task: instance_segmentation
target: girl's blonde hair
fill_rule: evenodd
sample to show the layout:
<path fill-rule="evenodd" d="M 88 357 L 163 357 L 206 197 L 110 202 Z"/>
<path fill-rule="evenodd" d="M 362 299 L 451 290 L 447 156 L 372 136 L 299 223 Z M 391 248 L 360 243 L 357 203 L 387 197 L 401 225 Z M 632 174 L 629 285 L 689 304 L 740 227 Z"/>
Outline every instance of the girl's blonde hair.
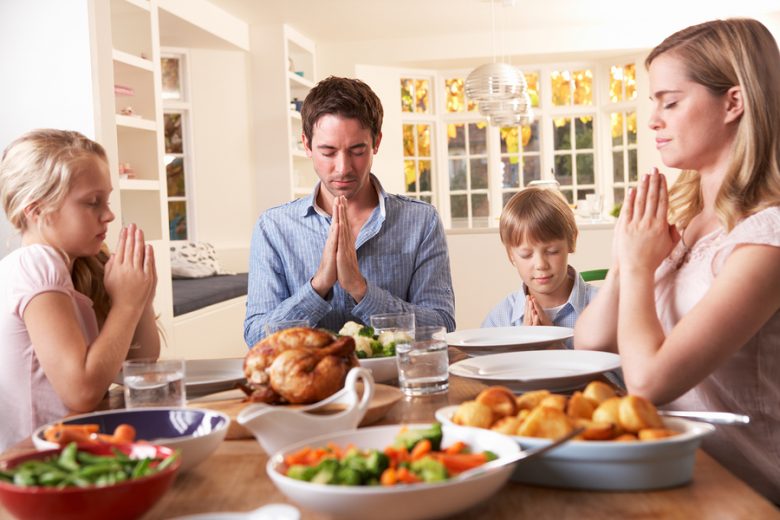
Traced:
<path fill-rule="evenodd" d="M 501 214 L 499 228 L 501 241 L 507 249 L 518 246 L 527 240 L 533 242 L 548 242 L 554 240 L 565 240 L 571 253 L 575 252 L 578 230 L 573 211 L 559 192 L 553 190 L 533 187 L 529 187 L 515 194 L 506 204 Z"/>
<path fill-rule="evenodd" d="M 26 209 L 33 207 L 39 212 L 42 220 L 48 215 L 59 210 L 72 185 L 75 176 L 79 174 L 86 161 L 95 157 L 107 163 L 107 156 L 102 146 L 77 132 L 52 129 L 41 129 L 31 131 L 14 140 L 5 150 L 0 161 L 0 199 L 8 221 L 20 232 L 25 232 L 30 224 L 25 214 Z M 104 266 L 109 257 L 108 249 L 104 245 L 103 250 L 94 257 L 75 258 L 73 263 L 72 280 L 76 289 L 92 299 L 98 322 L 101 328 L 110 308 L 110 300 L 103 282 Z"/>
<path fill-rule="evenodd" d="M 686 28 L 668 37 L 650 53 L 645 62 L 647 68 L 661 54 L 668 53 L 681 60 L 687 69 L 688 79 L 704 86 L 715 95 L 723 95 L 734 86 L 740 86 L 743 101 L 744 111 L 739 122 L 730 163 L 715 201 L 715 211 L 726 229 L 730 230 L 742 219 L 763 209 L 780 204 L 780 131 L 777 126 L 780 121 L 780 52 L 774 38 L 764 25 L 753 19 L 730 19 L 711 21 Z M 684 170 L 670 191 L 670 221 L 679 228 L 685 228 L 693 217 L 702 211 L 703 205 L 698 171 Z"/>

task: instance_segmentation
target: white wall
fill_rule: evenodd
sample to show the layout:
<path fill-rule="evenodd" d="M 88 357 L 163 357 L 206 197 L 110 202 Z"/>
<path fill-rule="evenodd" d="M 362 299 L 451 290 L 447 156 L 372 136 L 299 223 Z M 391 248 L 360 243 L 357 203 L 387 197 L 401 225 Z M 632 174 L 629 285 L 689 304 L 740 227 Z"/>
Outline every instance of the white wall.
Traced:
<path fill-rule="evenodd" d="M 248 248 L 253 225 L 257 217 L 255 194 L 255 177 L 252 170 L 251 111 L 249 84 L 249 57 L 245 52 L 201 49 L 190 49 L 190 76 L 192 93 L 194 169 L 194 213 L 191 217 L 197 240 L 211 242 L 220 253 L 220 259 L 226 270 L 246 271 L 248 264 Z"/>
<path fill-rule="evenodd" d="M 96 117 L 93 81 L 93 66 L 90 43 L 90 0 L 37 0 L 32 2 L 18 1 L 0 1 L 0 116 L 0 150 L 4 150 L 11 141 L 23 133 L 32 129 L 46 127 L 76 130 L 91 138 L 96 138 Z M 0 216 L 0 258 L 17 245 L 17 240 L 3 212 Z"/>

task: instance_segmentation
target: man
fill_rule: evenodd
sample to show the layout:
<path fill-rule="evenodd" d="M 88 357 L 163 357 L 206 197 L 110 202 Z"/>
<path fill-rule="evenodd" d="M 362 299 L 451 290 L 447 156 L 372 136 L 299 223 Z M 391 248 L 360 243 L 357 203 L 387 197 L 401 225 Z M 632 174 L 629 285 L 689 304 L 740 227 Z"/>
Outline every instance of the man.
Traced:
<path fill-rule="evenodd" d="M 447 247 L 440 218 L 431 205 L 402 196 L 385 193 L 377 178 L 371 174 L 372 159 L 379 149 L 383 111 L 380 100 L 366 84 L 358 80 L 329 77 L 314 87 L 306 98 L 302 110 L 304 147 L 320 180 L 310 196 L 268 210 L 260 216 L 252 236 L 247 312 L 244 327 L 245 342 L 251 347 L 264 336 L 264 324 L 281 321 L 306 319 L 312 325 L 338 331 L 346 321 L 352 320 L 368 324 L 371 314 L 414 311 L 418 325 L 442 325 L 454 331 L 454 301 Z"/>

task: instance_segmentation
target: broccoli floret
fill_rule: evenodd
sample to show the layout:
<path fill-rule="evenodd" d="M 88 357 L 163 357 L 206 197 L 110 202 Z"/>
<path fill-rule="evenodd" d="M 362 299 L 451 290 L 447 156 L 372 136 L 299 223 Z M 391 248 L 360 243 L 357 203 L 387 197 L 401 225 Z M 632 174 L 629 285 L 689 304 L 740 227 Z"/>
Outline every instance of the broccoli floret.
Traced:
<path fill-rule="evenodd" d="M 384 346 L 383 351 L 381 355 L 384 357 L 394 357 L 396 353 L 395 342 L 392 342 Z"/>
<path fill-rule="evenodd" d="M 497 459 L 498 455 L 491 451 L 487 450 L 483 452 L 486 458 L 486 462 L 489 462 Z"/>
<path fill-rule="evenodd" d="M 336 475 L 339 469 L 339 462 L 334 458 L 325 458 L 314 469 L 314 475 L 309 481 L 313 483 L 326 484 L 331 484 L 336 483 Z"/>
<path fill-rule="evenodd" d="M 372 352 L 372 357 L 382 356 L 384 348 L 382 344 L 378 341 L 376 340 L 372 340 L 370 344 L 370 345 Z"/>
<path fill-rule="evenodd" d="M 300 465 L 294 465 L 289 468 L 287 472 L 287 476 L 294 479 L 306 481 L 310 481 L 316 473 L 316 469 L 312 466 Z"/>
<path fill-rule="evenodd" d="M 356 351 L 355 351 L 357 358 L 361 359 L 365 359 L 369 357 L 367 355 L 364 351 L 358 350 Z"/>
<path fill-rule="evenodd" d="M 443 435 L 440 423 L 434 423 L 430 428 L 422 430 L 407 430 L 398 434 L 395 439 L 394 447 L 404 447 L 410 452 L 418 442 L 424 439 L 428 439 L 431 443 L 432 450 L 436 451 L 440 450 L 441 443 Z"/>
<path fill-rule="evenodd" d="M 341 485 L 361 485 L 363 478 L 362 473 L 358 470 L 351 467 L 342 466 L 338 470 L 334 484 L 335 483 Z"/>
<path fill-rule="evenodd" d="M 411 463 L 411 471 L 420 477 L 425 482 L 435 482 L 447 480 L 449 476 L 446 468 L 443 464 L 429 456 L 427 456 Z"/>
<path fill-rule="evenodd" d="M 384 453 L 377 450 L 370 450 L 365 458 L 365 463 L 366 469 L 370 477 L 379 478 L 384 470 L 389 466 L 389 457 Z"/>
<path fill-rule="evenodd" d="M 369 326 L 364 326 L 359 330 L 358 335 L 368 337 L 372 339 L 374 338 L 375 332 L 373 327 Z"/>

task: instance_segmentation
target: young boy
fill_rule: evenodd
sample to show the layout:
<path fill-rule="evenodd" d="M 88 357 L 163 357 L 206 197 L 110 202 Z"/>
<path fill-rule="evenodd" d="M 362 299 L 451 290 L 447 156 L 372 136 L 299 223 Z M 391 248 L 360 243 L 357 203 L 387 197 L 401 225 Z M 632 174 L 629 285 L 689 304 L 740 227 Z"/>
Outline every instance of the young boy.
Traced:
<path fill-rule="evenodd" d="M 526 188 L 512 197 L 503 210 L 500 220 L 500 238 L 507 251 L 510 262 L 515 266 L 522 281 L 520 290 L 511 294 L 494 308 L 484 320 L 482 327 L 534 325 L 548 325 L 574 327 L 575 320 L 585 307 L 595 296 L 597 288 L 584 282 L 580 276 L 568 263 L 568 254 L 574 252 L 578 232 L 573 212 L 560 194 L 552 190 L 536 188 Z M 571 341 L 567 341 L 567 347 L 571 349 Z"/>

